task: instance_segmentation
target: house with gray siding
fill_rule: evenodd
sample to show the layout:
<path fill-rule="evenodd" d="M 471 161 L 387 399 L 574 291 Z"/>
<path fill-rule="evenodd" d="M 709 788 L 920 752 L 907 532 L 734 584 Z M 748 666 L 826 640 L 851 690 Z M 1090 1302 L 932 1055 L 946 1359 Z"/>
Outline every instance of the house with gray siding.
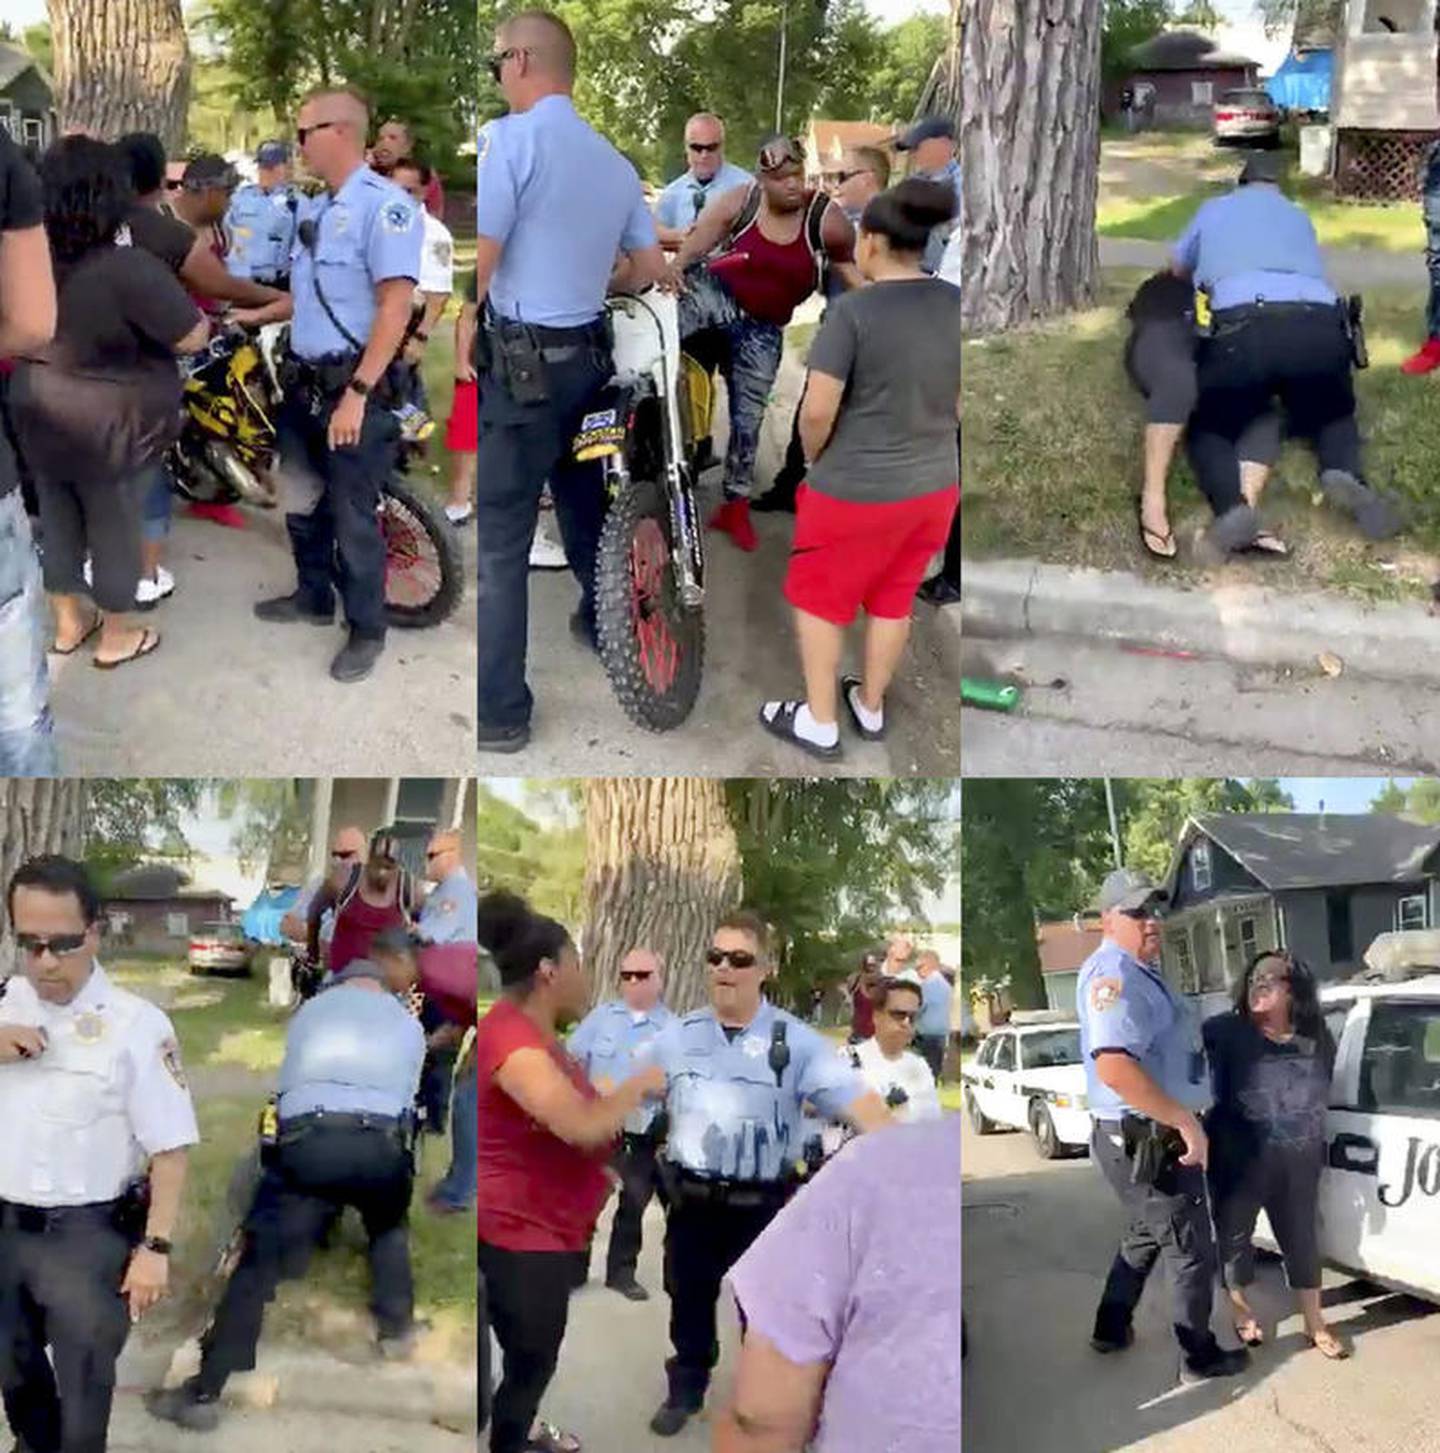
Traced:
<path fill-rule="evenodd" d="M 1440 827 L 1417 824 L 1388 814 L 1220 813 L 1192 817 L 1182 830 L 1165 884 L 1171 902 L 1164 921 L 1162 961 L 1168 979 L 1184 992 L 1213 1000 L 1217 1009 L 1256 952 L 1283 947 L 1307 963 L 1321 982 L 1347 979 L 1360 969 L 1366 948 L 1380 933 L 1440 926 Z"/>

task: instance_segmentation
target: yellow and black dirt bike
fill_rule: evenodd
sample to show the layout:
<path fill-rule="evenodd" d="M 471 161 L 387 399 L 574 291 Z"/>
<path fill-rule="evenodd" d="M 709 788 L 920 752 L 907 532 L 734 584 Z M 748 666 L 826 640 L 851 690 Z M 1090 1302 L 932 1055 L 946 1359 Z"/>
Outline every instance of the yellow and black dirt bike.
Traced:
<path fill-rule="evenodd" d="M 271 473 L 275 462 L 276 420 L 281 391 L 278 372 L 288 336 L 287 325 L 271 324 L 254 331 L 232 323 L 218 330 L 206 348 L 182 360 L 184 421 L 180 438 L 167 455 L 167 467 L 174 492 L 199 505 L 244 503 L 269 508 L 277 502 Z M 437 505 L 406 482 L 405 475 L 420 445 L 402 437 L 396 469 L 382 487 L 377 510 L 386 545 L 385 598 L 388 623 L 398 627 L 429 627 L 440 623 L 453 612 L 463 592 L 462 555 L 456 532 Z"/>
<path fill-rule="evenodd" d="M 601 660 L 621 707 L 636 724 L 658 733 L 678 726 L 689 716 L 699 693 L 704 661 L 704 528 L 696 497 L 697 475 L 708 464 L 715 389 L 707 369 L 681 350 L 675 298 L 652 289 L 638 296 L 617 296 L 606 301 L 614 341 L 614 374 L 584 415 L 571 449 L 576 460 L 600 461 L 608 505 L 596 565 L 597 622 Z"/>

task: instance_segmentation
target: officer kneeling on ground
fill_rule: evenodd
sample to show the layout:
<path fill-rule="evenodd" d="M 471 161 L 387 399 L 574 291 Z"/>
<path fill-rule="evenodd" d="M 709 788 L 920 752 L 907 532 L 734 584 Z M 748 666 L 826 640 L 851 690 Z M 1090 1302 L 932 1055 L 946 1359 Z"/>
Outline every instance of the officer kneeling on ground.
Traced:
<path fill-rule="evenodd" d="M 317 1238 L 345 1205 L 358 1208 L 367 1232 L 380 1355 L 389 1358 L 407 1357 L 414 1343 L 413 1290 L 407 1219 L 413 1184 L 414 1101 L 425 1051 L 423 1031 L 402 1000 L 417 980 L 414 951 L 406 932 L 392 928 L 377 936 L 369 958 L 354 961 L 297 1011 L 289 1028 L 279 1080 L 278 1120 L 273 1137 L 262 1133 L 263 1176 L 246 1221 L 243 1251 L 202 1341 L 200 1372 L 175 1389 L 150 1391 L 145 1404 L 155 1416 L 195 1430 L 213 1429 L 219 1422 L 218 1399 L 231 1372 L 253 1369 L 264 1311 L 281 1279 L 301 1276 Z"/>
<path fill-rule="evenodd" d="M 285 392 L 277 425 L 278 477 L 285 495 L 287 527 L 299 578 L 295 592 L 256 604 L 255 616 L 269 623 L 331 624 L 339 589 L 350 637 L 331 664 L 330 675 L 347 683 L 367 677 L 385 648 L 385 544 L 376 510 L 381 488 L 395 465 L 400 426 L 393 410 L 408 397 L 407 368 L 396 360 L 410 319 L 414 287 L 419 277 L 423 229 L 420 210 L 402 190 L 371 171 L 363 162 L 369 115 L 366 103 L 353 92 L 325 90 L 310 95 L 299 110 L 297 132 L 306 163 L 327 185 L 297 226 L 290 294 L 256 312 L 235 315 L 249 324 L 291 319 L 290 352 L 281 369 Z"/>
<path fill-rule="evenodd" d="M 23 1453 L 105 1453 L 117 1362 L 131 1325 L 168 1292 L 170 1240 L 178 1217 L 189 1147 L 200 1138 L 171 1023 L 155 1005 L 112 984 L 97 961 L 100 902 L 83 866 L 59 856 L 25 862 L 10 881 L 7 901 L 22 973 L 0 984 L 0 1238 L 0 1388 L 7 1422 Z"/>
<path fill-rule="evenodd" d="M 670 1335 L 675 1354 L 667 1361 L 668 1395 L 649 1425 L 660 1436 L 673 1436 L 701 1408 L 718 1354 L 716 1306 L 723 1277 L 780 1210 L 796 1184 L 795 1166 L 802 1152 L 802 1102 L 809 1101 L 824 1116 L 843 1119 L 865 1132 L 891 1119 L 883 1101 L 818 1032 L 763 998 L 763 983 L 773 971 L 767 926 L 756 914 L 740 910 L 718 925 L 708 952 L 710 1005 L 672 1022 L 654 1039 L 649 1058 L 667 1074 L 668 1141 L 657 1169 L 667 1212 L 664 1264 L 665 1288 L 671 1300 Z"/>
<path fill-rule="evenodd" d="M 1349 307 L 1326 281 L 1322 254 L 1311 219 L 1279 190 L 1280 159 L 1272 153 L 1255 153 L 1246 161 L 1237 190 L 1204 203 L 1175 247 L 1174 272 L 1193 281 L 1207 296 L 1210 321 L 1197 314 L 1201 335 L 1197 364 L 1200 397 L 1187 434 L 1192 465 L 1217 518 L 1209 534 L 1214 545 L 1227 552 L 1251 546 L 1260 530 L 1254 510 L 1244 502 L 1237 449 L 1239 439 L 1270 407 L 1275 395 L 1284 403 L 1290 433 L 1313 440 L 1322 494 L 1351 514 L 1369 539 L 1389 538 L 1403 527 L 1398 506 L 1363 482 L 1351 368 L 1358 354 Z"/>
<path fill-rule="evenodd" d="M 1092 1156 L 1130 1217 L 1096 1311 L 1091 1346 L 1099 1352 L 1119 1352 L 1133 1340 L 1132 1319 L 1156 1260 L 1164 1259 L 1173 1281 L 1172 1324 L 1182 1352 L 1182 1381 L 1238 1374 L 1248 1363 L 1245 1349 L 1222 1350 L 1210 1329 L 1213 1284 L 1219 1270 L 1205 1179 L 1208 1143 L 1196 1113 L 1208 1099 L 1207 1075 L 1198 1027 L 1187 1003 L 1165 982 L 1160 967 L 1159 909 L 1165 897 L 1146 874 L 1123 868 L 1107 876 L 1098 896 L 1104 940 L 1081 968 L 1076 989 L 1089 1103 L 1093 1119 Z"/>

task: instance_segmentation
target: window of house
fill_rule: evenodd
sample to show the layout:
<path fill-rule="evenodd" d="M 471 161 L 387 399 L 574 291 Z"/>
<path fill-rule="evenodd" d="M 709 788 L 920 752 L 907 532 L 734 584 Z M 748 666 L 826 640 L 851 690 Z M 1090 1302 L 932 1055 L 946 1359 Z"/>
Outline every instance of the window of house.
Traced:
<path fill-rule="evenodd" d="M 1327 929 L 1329 956 L 1333 964 L 1349 963 L 1354 958 L 1354 942 L 1350 895 L 1347 890 L 1331 891 L 1326 894 Z"/>
<path fill-rule="evenodd" d="M 1213 82 L 1191 81 L 1192 104 L 1198 106 L 1209 106 L 1213 104 Z"/>
<path fill-rule="evenodd" d="M 1401 931 L 1425 929 L 1429 927 L 1428 900 L 1424 894 L 1415 894 L 1399 898 L 1397 905 L 1397 926 Z"/>
<path fill-rule="evenodd" d="M 444 779 L 405 778 L 400 781 L 395 814 L 396 823 L 419 822 L 429 824 L 436 824 L 440 817 L 445 785 Z"/>
<path fill-rule="evenodd" d="M 1239 929 L 1240 947 L 1247 963 L 1255 956 L 1257 942 L 1257 933 L 1256 920 L 1252 917 L 1247 917 L 1240 920 Z"/>
<path fill-rule="evenodd" d="M 14 139 L 19 139 L 16 135 L 14 113 L 12 104 L 5 100 L 0 100 L 0 129 L 2 129 Z"/>
<path fill-rule="evenodd" d="M 188 916 L 183 913 L 171 913 L 166 916 L 166 930 L 169 937 L 176 938 L 185 938 L 189 936 L 190 928 Z"/>
<path fill-rule="evenodd" d="M 43 143 L 43 124 L 39 119 L 31 118 L 25 118 L 22 123 L 24 143 L 38 146 Z"/>
<path fill-rule="evenodd" d="M 1181 993 L 1193 993 L 1199 990 L 1188 930 L 1175 936 L 1171 941 Z"/>
<path fill-rule="evenodd" d="M 1212 865 L 1210 845 L 1205 839 L 1195 843 L 1191 853 L 1191 863 L 1192 885 L 1197 892 L 1207 891 L 1212 885 Z"/>

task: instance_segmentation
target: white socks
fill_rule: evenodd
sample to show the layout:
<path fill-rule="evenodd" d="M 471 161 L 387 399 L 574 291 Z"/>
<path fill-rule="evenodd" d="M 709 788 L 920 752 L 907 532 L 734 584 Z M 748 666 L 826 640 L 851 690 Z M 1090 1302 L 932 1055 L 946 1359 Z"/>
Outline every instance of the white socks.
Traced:
<path fill-rule="evenodd" d="M 867 731 L 877 732 L 882 729 L 884 720 L 883 705 L 879 711 L 873 711 L 864 705 L 858 685 L 848 688 L 849 703 L 857 718 Z"/>
<path fill-rule="evenodd" d="M 838 722 L 820 724 L 813 717 L 807 704 L 802 704 L 796 713 L 794 721 L 795 736 L 822 747 L 828 747 L 836 745 L 838 741 Z"/>

